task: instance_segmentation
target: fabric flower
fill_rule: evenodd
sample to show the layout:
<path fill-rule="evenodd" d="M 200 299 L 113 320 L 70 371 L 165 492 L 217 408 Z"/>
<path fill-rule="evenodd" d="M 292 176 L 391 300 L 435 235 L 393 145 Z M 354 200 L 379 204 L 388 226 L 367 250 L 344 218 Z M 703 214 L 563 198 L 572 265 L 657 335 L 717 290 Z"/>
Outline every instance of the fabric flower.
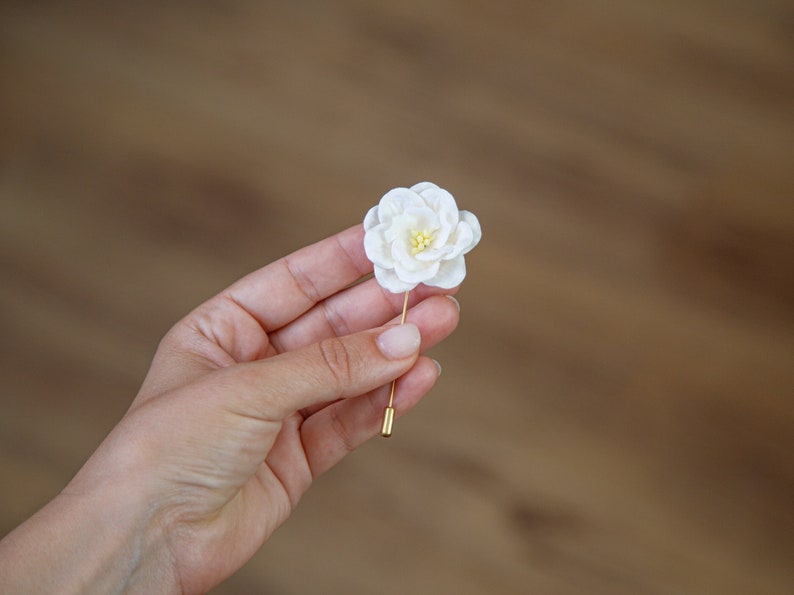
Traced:
<path fill-rule="evenodd" d="M 395 188 L 386 193 L 377 205 L 368 212 L 364 220 L 365 235 L 364 244 L 367 257 L 373 262 L 375 277 L 382 287 L 393 293 L 409 292 L 421 283 L 448 289 L 460 285 L 466 274 L 464 256 L 481 240 L 481 227 L 475 215 L 467 211 L 459 211 L 453 196 L 445 190 L 430 182 L 423 182 L 408 188 Z"/>

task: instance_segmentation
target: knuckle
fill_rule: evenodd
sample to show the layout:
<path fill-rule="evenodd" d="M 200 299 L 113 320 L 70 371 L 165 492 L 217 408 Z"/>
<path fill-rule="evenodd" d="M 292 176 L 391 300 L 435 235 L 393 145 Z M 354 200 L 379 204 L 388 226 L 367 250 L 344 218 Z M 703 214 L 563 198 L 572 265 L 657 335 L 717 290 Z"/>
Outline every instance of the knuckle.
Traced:
<path fill-rule="evenodd" d="M 344 342 L 337 338 L 331 338 L 323 341 L 319 344 L 319 349 L 324 363 L 337 389 L 342 393 L 342 388 L 352 381 L 353 373 L 353 359 L 351 354 Z"/>
<path fill-rule="evenodd" d="M 307 301 L 313 304 L 321 300 L 321 295 L 311 278 L 301 267 L 299 267 L 291 256 L 286 256 L 283 261 L 286 268 L 289 274 L 292 278 L 299 292 L 305 297 Z"/>
<path fill-rule="evenodd" d="M 330 410 L 331 414 L 330 415 L 331 427 L 336 435 L 341 446 L 345 453 L 349 453 L 356 449 L 356 445 L 342 418 L 341 418 L 337 409 L 332 407 Z"/>
<path fill-rule="evenodd" d="M 334 335 L 338 337 L 350 334 L 350 331 L 345 323 L 344 319 L 328 301 L 320 302 L 322 312 L 327 325 L 334 334 Z"/>

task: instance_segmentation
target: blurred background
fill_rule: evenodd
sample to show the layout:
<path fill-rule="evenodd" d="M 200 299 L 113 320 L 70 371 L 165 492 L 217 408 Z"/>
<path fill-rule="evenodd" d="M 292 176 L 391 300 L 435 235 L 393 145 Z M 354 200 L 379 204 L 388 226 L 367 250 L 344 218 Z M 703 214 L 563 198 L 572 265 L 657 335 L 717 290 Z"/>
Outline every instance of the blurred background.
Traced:
<path fill-rule="evenodd" d="M 778 0 L 436 1 L 303 0 L 274 2 L 1 2 L 0 12 L 0 535 L 5 534 L 59 491 L 123 414 L 144 376 L 159 339 L 178 318 L 247 272 L 357 222 L 387 189 L 429 179 L 448 189 L 483 222 L 484 241 L 469 257 L 460 330 L 431 354 L 444 364 L 444 376 L 424 403 L 397 424 L 395 438 L 373 440 L 317 482 L 289 521 L 240 572 L 214 591 L 222 594 L 737 593 L 794 592 L 794 405 L 794 102 L 794 5 Z"/>

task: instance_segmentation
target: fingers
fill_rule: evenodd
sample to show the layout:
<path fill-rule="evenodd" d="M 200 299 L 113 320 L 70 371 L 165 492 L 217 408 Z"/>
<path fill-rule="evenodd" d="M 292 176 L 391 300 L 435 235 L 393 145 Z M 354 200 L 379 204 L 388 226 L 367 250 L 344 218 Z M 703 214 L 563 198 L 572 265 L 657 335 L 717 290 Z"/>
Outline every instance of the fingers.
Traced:
<path fill-rule="evenodd" d="M 389 385 L 368 395 L 335 403 L 321 410 L 306 420 L 301 429 L 302 437 L 313 478 L 320 475 L 338 462 L 350 452 L 378 433 L 381 426 L 384 409 L 388 405 Z M 398 419 L 419 402 L 435 383 L 439 375 L 439 369 L 431 359 L 422 357 L 410 371 L 398 380 L 394 404 Z"/>
<path fill-rule="evenodd" d="M 270 340 L 281 351 L 292 350 L 328 337 L 345 335 L 381 325 L 401 315 L 404 298 L 402 294 L 394 294 L 383 289 L 375 279 L 370 279 L 324 300 L 290 324 L 270 334 Z M 457 292 L 420 285 L 409 294 L 409 307 L 412 308 L 429 297 Z"/>
<path fill-rule="evenodd" d="M 421 339 L 420 353 L 432 348 L 450 334 L 456 328 L 460 317 L 458 308 L 452 300 L 442 296 L 434 296 L 423 301 L 408 312 L 407 321 L 417 325 L 420 329 Z M 307 408 L 301 412 L 310 416 L 325 404 Z M 395 317 L 390 321 L 395 324 L 399 321 L 399 317 Z"/>
<path fill-rule="evenodd" d="M 364 332 L 340 338 L 331 338 L 304 348 L 260 361 L 236 366 L 220 372 L 218 379 L 222 386 L 218 393 L 223 395 L 223 407 L 239 415 L 270 421 L 281 421 L 299 410 L 318 404 L 360 395 L 387 383 L 408 371 L 417 359 L 421 342 L 420 330 L 414 324 L 409 323 Z"/>
<path fill-rule="evenodd" d="M 254 317 L 267 332 L 280 328 L 310 309 L 318 302 L 339 291 L 372 271 L 372 265 L 364 253 L 363 242 L 364 231 L 362 225 L 357 225 L 326 239 L 300 250 L 248 275 L 231 286 L 224 293 Z"/>

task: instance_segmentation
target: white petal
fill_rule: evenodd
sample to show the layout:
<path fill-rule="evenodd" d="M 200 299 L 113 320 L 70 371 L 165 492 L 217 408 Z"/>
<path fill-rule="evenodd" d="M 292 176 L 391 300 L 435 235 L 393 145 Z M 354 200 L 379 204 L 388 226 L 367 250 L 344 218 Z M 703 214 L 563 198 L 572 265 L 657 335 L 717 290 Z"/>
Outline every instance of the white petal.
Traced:
<path fill-rule="evenodd" d="M 472 249 L 480 242 L 482 235 L 482 230 L 478 218 L 473 213 L 463 210 L 465 211 L 460 211 L 460 215 L 461 221 L 466 223 L 471 227 L 473 236 L 470 245 L 464 250 L 463 254 L 467 253 Z"/>
<path fill-rule="evenodd" d="M 430 182 L 424 181 L 426 182 L 421 182 L 414 185 L 409 189 L 419 194 L 424 190 L 430 188 L 438 188 L 437 185 Z"/>
<path fill-rule="evenodd" d="M 390 245 L 391 266 L 396 266 L 399 262 L 402 270 L 411 271 L 419 271 L 427 269 L 430 263 L 416 259 L 409 249 L 407 243 L 397 241 Z"/>
<path fill-rule="evenodd" d="M 448 243 L 450 234 L 455 228 L 455 226 L 441 220 L 440 221 L 439 228 L 435 231 L 434 236 L 433 246 L 439 248 L 444 246 Z"/>
<path fill-rule="evenodd" d="M 440 228 L 440 222 L 437 213 L 432 209 L 426 206 L 418 207 L 407 207 L 405 216 L 413 218 L 408 231 L 413 230 L 421 231 L 425 230 L 434 231 Z"/>
<path fill-rule="evenodd" d="M 378 216 L 378 206 L 376 205 L 369 210 L 366 215 L 363 224 L 365 230 L 368 230 L 375 226 L 380 222 Z"/>
<path fill-rule="evenodd" d="M 442 261 L 435 277 L 424 282 L 425 284 L 446 289 L 450 289 L 462 283 L 465 277 L 466 273 L 465 261 L 463 255 L 451 260 Z"/>
<path fill-rule="evenodd" d="M 380 221 L 384 223 L 403 213 L 408 206 L 423 206 L 424 202 L 418 194 L 407 188 L 400 187 L 392 189 L 383 195 L 378 205 L 378 213 Z"/>
<path fill-rule="evenodd" d="M 375 265 L 374 270 L 376 279 L 383 288 L 393 293 L 402 293 L 414 289 L 419 283 L 411 284 L 400 280 L 393 269 L 385 269 Z"/>
<path fill-rule="evenodd" d="M 425 188 L 419 194 L 426 202 L 437 214 L 443 225 L 453 228 L 457 225 L 459 219 L 458 208 L 454 198 L 449 192 L 441 188 L 435 187 L 433 188 Z"/>
<path fill-rule="evenodd" d="M 412 260 L 410 253 L 408 252 L 408 248 L 405 242 L 395 241 L 390 244 L 389 249 L 392 262 L 393 263 L 400 261 L 408 261 Z"/>
<path fill-rule="evenodd" d="M 384 234 L 385 239 L 391 244 L 397 242 L 405 242 L 409 241 L 410 234 L 410 230 L 415 228 L 417 222 L 415 217 L 405 213 L 401 213 L 388 222 L 386 230 Z"/>
<path fill-rule="evenodd" d="M 446 257 L 448 260 L 464 254 L 471 249 L 473 238 L 473 231 L 470 225 L 465 222 L 460 222 L 450 239 L 452 243 L 452 250 Z"/>
<path fill-rule="evenodd" d="M 449 254 L 452 248 L 449 246 L 443 246 L 437 249 L 430 247 L 414 255 L 413 258 L 419 261 L 426 262 L 441 260 L 447 255 Z"/>
<path fill-rule="evenodd" d="M 395 273 L 399 278 L 403 282 L 416 284 L 421 283 L 433 278 L 437 275 L 440 265 L 438 261 L 430 263 L 421 268 L 409 267 L 405 267 L 403 262 L 397 261 L 394 266 Z"/>
<path fill-rule="evenodd" d="M 389 268 L 393 266 L 393 259 L 391 256 L 391 248 L 384 238 L 384 233 L 386 230 L 386 226 L 382 224 L 366 232 L 364 238 L 364 244 L 365 252 L 369 260 L 374 264 L 383 267 Z"/>

